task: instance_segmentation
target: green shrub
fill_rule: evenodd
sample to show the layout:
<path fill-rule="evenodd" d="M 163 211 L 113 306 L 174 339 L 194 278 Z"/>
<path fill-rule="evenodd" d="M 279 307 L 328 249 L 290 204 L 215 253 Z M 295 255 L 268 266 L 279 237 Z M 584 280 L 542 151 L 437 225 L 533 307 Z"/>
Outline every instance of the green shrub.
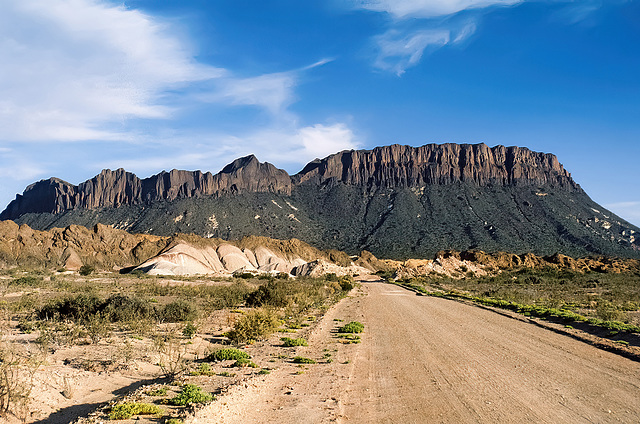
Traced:
<path fill-rule="evenodd" d="M 224 348 L 215 351 L 209 354 L 206 359 L 209 361 L 238 360 L 241 359 L 250 359 L 250 355 L 244 351 L 234 348 Z"/>
<path fill-rule="evenodd" d="M 264 339 L 277 330 L 280 324 L 280 320 L 274 311 L 263 309 L 259 309 L 250 312 L 236 321 L 232 330 L 226 335 L 233 341 L 238 343 L 256 340 Z"/>
<path fill-rule="evenodd" d="M 196 306 L 190 302 L 180 299 L 179 299 L 166 305 L 162 310 L 161 316 L 165 322 L 176 322 L 193 321 L 197 318 L 198 312 Z"/>
<path fill-rule="evenodd" d="M 122 420 L 131 418 L 132 416 L 141 415 L 159 415 L 164 412 L 157 405 L 141 403 L 122 403 L 112 407 L 109 416 L 109 420 Z"/>
<path fill-rule="evenodd" d="M 30 287 L 36 287 L 42 285 L 43 281 L 43 278 L 29 275 L 27 276 L 22 276 L 9 281 L 7 286 Z"/>
<path fill-rule="evenodd" d="M 155 307 L 148 302 L 138 297 L 132 297 L 121 294 L 116 294 L 109 297 L 101 307 L 104 315 L 110 322 L 117 322 L 136 321 L 146 319 L 156 319 L 157 313 Z"/>
<path fill-rule="evenodd" d="M 79 270 L 79 274 L 83 276 L 87 276 L 93 273 L 95 269 L 92 266 L 88 265 L 82 265 Z"/>
<path fill-rule="evenodd" d="M 194 337 L 197 332 L 197 327 L 192 323 L 187 323 L 183 329 L 182 333 L 184 337 L 188 338 L 190 339 Z"/>
<path fill-rule="evenodd" d="M 339 279 L 339 283 L 342 290 L 345 291 L 349 291 L 353 289 L 355 282 L 352 276 L 349 275 L 345 275 Z"/>
<path fill-rule="evenodd" d="M 315 364 L 316 362 L 315 360 L 308 358 L 300 356 L 297 356 L 293 358 L 293 362 L 295 363 L 302 364 Z"/>
<path fill-rule="evenodd" d="M 338 329 L 338 333 L 362 333 L 364 329 L 364 325 L 362 323 L 355 321 L 353 321 L 339 328 Z"/>
<path fill-rule="evenodd" d="M 291 293 L 288 289 L 289 284 L 284 281 L 272 281 L 261 286 L 256 290 L 248 295 L 246 301 L 246 305 L 250 307 L 272 306 L 275 307 L 285 307 L 291 303 Z"/>
<path fill-rule="evenodd" d="M 144 393 L 149 396 L 163 396 L 167 394 L 167 388 L 165 387 L 161 387 L 159 388 L 145 391 Z"/>
<path fill-rule="evenodd" d="M 196 403 L 204 403 L 213 400 L 213 397 L 210 393 L 202 391 L 202 388 L 192 384 L 188 384 L 183 386 L 180 393 L 169 401 L 170 404 L 178 406 L 185 406 L 190 405 Z"/>
<path fill-rule="evenodd" d="M 251 368 L 255 368 L 259 367 L 255 363 L 248 359 L 242 358 L 241 358 L 237 360 L 230 366 L 233 367 L 245 368 L 247 367 Z"/>
<path fill-rule="evenodd" d="M 297 338 L 295 339 L 287 337 L 280 338 L 283 343 L 283 346 L 286 347 L 304 346 L 308 346 L 308 345 L 307 341 L 303 338 Z"/>
<path fill-rule="evenodd" d="M 76 321 L 85 321 L 91 316 L 93 316 L 103 308 L 103 301 L 94 294 L 79 294 L 79 295 L 51 301 L 40 309 L 37 314 L 39 319 L 56 319 L 60 320 L 69 319 Z"/>
<path fill-rule="evenodd" d="M 189 374 L 195 376 L 201 375 L 208 376 L 214 375 L 214 373 L 209 363 L 201 363 L 196 371 L 193 371 Z"/>

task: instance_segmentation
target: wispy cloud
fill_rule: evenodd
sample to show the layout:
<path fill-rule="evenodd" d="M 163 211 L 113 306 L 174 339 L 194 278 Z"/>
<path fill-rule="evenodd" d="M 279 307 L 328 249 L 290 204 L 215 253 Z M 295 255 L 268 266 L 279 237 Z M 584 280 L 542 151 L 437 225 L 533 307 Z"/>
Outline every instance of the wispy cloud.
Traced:
<path fill-rule="evenodd" d="M 3 2 L 0 20 L 0 106 L 0 139 L 16 141 L 66 141 L 118 139 L 124 137 L 116 128 L 119 121 L 134 118 L 165 118 L 171 115 L 171 107 L 164 101 L 168 91 L 194 82 L 220 77 L 224 70 L 198 63 L 184 43 L 171 32 L 168 26 L 138 11 L 96 0 L 31 0 L 15 2 Z"/>
<path fill-rule="evenodd" d="M 388 29 L 385 33 L 372 37 L 376 52 L 373 66 L 378 69 L 392 72 L 399 76 L 405 73 L 408 68 L 415 66 L 429 53 L 445 46 L 459 44 L 466 40 L 476 32 L 479 16 L 469 15 L 460 18 L 456 15 L 466 10 L 477 10 L 500 6 L 510 6 L 518 4 L 526 0 L 360 0 L 352 3 L 355 8 L 369 10 L 388 14 L 391 18 Z"/>
<path fill-rule="evenodd" d="M 552 21 L 556 21 L 561 23 L 576 24 L 588 20 L 597 11 L 603 6 L 603 2 L 600 0 L 583 0 L 579 2 L 570 2 L 564 7 L 560 9 L 551 16 Z M 609 0 L 612 2 L 616 0 Z"/>
<path fill-rule="evenodd" d="M 94 161 L 91 166 L 96 169 L 108 168 L 113 169 L 122 167 L 141 176 L 149 175 L 163 170 L 178 169 L 204 169 L 217 172 L 225 165 L 241 156 L 254 154 L 262 161 L 267 161 L 292 173 L 298 172 L 303 165 L 316 158 L 321 158 L 341 150 L 356 149 L 362 146 L 357 136 L 349 126 L 343 122 L 298 126 L 294 121 L 282 126 L 273 126 L 250 130 L 240 134 L 192 134 L 182 139 L 171 138 L 166 140 L 154 140 L 157 146 L 147 155 L 125 160 L 113 159 Z M 194 139 L 200 140 L 197 144 L 192 143 Z"/>
<path fill-rule="evenodd" d="M 411 17 L 431 18 L 454 14 L 467 9 L 478 9 L 493 6 L 507 6 L 520 3 L 525 0 L 358 0 L 353 2 L 356 8 L 388 13 L 399 19 Z"/>
<path fill-rule="evenodd" d="M 406 69 L 418 64 L 427 50 L 433 51 L 446 45 L 460 43 L 470 36 L 475 30 L 475 24 L 467 24 L 455 33 L 453 29 L 422 29 L 406 33 L 396 29 L 392 29 L 381 35 L 374 37 L 374 42 L 377 49 L 377 56 L 374 63 L 375 68 L 394 72 L 399 76 L 405 73 Z"/>

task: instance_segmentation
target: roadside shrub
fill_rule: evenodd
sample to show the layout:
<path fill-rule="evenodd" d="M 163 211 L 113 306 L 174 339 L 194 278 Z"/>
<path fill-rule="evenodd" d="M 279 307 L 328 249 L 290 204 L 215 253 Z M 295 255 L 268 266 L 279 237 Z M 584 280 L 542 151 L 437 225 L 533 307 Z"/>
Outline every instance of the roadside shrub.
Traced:
<path fill-rule="evenodd" d="M 193 323 L 189 322 L 184 327 L 182 332 L 183 336 L 190 339 L 194 337 L 197 332 L 197 328 Z"/>
<path fill-rule="evenodd" d="M 164 412 L 157 405 L 142 403 L 122 403 L 112 407 L 109 416 L 109 420 L 125 420 L 137 415 L 159 415 Z"/>
<path fill-rule="evenodd" d="M 43 283 L 43 278 L 30 275 L 22 276 L 9 281 L 8 286 L 29 287 L 37 287 Z"/>
<path fill-rule="evenodd" d="M 180 393 L 169 401 L 170 404 L 178 406 L 185 406 L 190 405 L 196 403 L 202 403 L 212 401 L 214 396 L 207 392 L 205 392 L 198 386 L 192 384 L 188 384 L 183 386 Z"/>
<path fill-rule="evenodd" d="M 362 333 L 364 329 L 364 325 L 362 323 L 355 321 L 353 321 L 339 328 L 338 329 L 338 333 Z"/>
<path fill-rule="evenodd" d="M 263 339 L 267 337 L 271 334 L 276 331 L 280 324 L 280 320 L 275 312 L 267 309 L 259 309 L 250 312 L 242 317 L 235 323 L 233 329 L 226 335 L 233 341 L 238 343 Z"/>
<path fill-rule="evenodd" d="M 352 276 L 348 275 L 345 275 L 339 279 L 339 283 L 342 290 L 345 291 L 349 291 L 353 289 L 354 287 L 355 282 Z"/>
<path fill-rule="evenodd" d="M 210 301 L 210 305 L 215 309 L 234 308 L 244 304 L 248 295 L 253 291 L 253 287 L 249 286 L 245 281 L 237 281 L 229 286 L 216 286 L 207 288 Z"/>
<path fill-rule="evenodd" d="M 165 322 L 177 322 L 192 321 L 197 318 L 198 312 L 195 305 L 187 301 L 179 299 L 166 305 L 162 310 L 161 316 Z"/>
<path fill-rule="evenodd" d="M 206 359 L 209 361 L 238 360 L 241 359 L 249 359 L 250 355 L 244 351 L 234 348 L 224 348 L 215 351 L 209 354 Z"/>
<path fill-rule="evenodd" d="M 279 308 L 288 306 L 291 302 L 290 294 L 291 292 L 288 288 L 289 284 L 287 282 L 279 280 L 280 281 L 272 281 L 259 287 L 258 289 L 247 296 L 246 303 L 247 306 L 252 307 L 271 306 Z"/>
<path fill-rule="evenodd" d="M 87 276 L 93 273 L 95 269 L 92 266 L 88 265 L 82 265 L 79 270 L 79 274 L 83 276 Z"/>
<path fill-rule="evenodd" d="M 287 337 L 280 338 L 283 343 L 283 346 L 286 347 L 304 346 L 308 346 L 308 345 L 307 341 L 303 338 L 297 338 L 295 339 Z"/>
<path fill-rule="evenodd" d="M 115 322 L 132 321 L 136 320 L 156 318 L 157 313 L 155 307 L 148 302 L 138 297 L 131 297 L 121 294 L 116 294 L 108 298 L 102 307 L 104 316 L 111 322 Z"/>
<path fill-rule="evenodd" d="M 99 297 L 93 294 L 80 294 L 74 297 L 69 297 L 52 301 L 47 304 L 40 309 L 37 314 L 40 319 L 55 319 L 59 320 L 70 319 L 76 321 L 86 321 L 89 317 L 94 315 L 102 309 L 103 303 Z"/>
<path fill-rule="evenodd" d="M 300 356 L 297 356 L 293 358 L 293 362 L 295 363 L 302 364 L 316 364 L 316 361 L 312 359 Z"/>
<path fill-rule="evenodd" d="M 247 368 L 245 367 L 251 368 L 255 368 L 259 367 L 255 363 L 248 359 L 238 359 L 230 366 L 232 367 Z"/>

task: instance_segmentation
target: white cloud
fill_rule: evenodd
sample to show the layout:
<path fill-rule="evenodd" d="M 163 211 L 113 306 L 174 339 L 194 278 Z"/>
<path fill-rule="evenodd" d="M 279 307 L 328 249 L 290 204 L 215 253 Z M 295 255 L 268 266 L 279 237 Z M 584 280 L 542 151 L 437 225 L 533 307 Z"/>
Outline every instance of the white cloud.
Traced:
<path fill-rule="evenodd" d="M 351 3 L 355 8 L 387 13 L 394 18 L 390 24 L 390 28 L 384 33 L 373 38 L 377 53 L 373 64 L 376 68 L 392 72 L 400 76 L 409 68 L 418 64 L 426 53 L 448 45 L 458 44 L 469 38 L 477 29 L 475 14 L 466 17 L 457 14 L 465 10 L 477 10 L 495 6 L 509 6 L 518 4 L 526 0 L 358 0 Z"/>
<path fill-rule="evenodd" d="M 163 104 L 163 97 L 167 91 L 191 83 L 221 76 L 222 70 L 197 63 L 183 42 L 172 34 L 169 27 L 138 11 L 96 0 L 31 0 L 27 1 L 3 1 L 0 21 L 0 139 L 15 141 L 74 141 L 92 139 L 108 140 L 123 138 L 112 124 L 130 118 L 165 118 L 171 113 L 171 109 Z"/>
<path fill-rule="evenodd" d="M 359 8 L 382 12 L 386 12 L 397 18 L 417 17 L 426 18 L 430 18 L 454 14 L 467 9 L 478 9 L 493 6 L 504 6 L 513 5 L 521 2 L 524 0 L 360 0 L 355 2 L 355 6 Z"/>
<path fill-rule="evenodd" d="M 300 127 L 293 123 L 285 127 L 266 128 L 244 135 L 224 138 L 222 142 L 216 143 L 222 146 L 234 146 L 233 150 L 227 148 L 226 151 L 253 153 L 262 161 L 268 161 L 277 166 L 286 168 L 290 172 L 298 172 L 303 165 L 316 158 L 322 158 L 342 150 L 356 149 L 361 147 L 360 141 L 353 131 L 346 123 L 339 122 L 330 124 L 317 124 Z M 233 160 L 237 157 L 226 156 L 228 161 Z"/>
<path fill-rule="evenodd" d="M 226 78 L 220 79 L 217 83 L 217 89 L 207 94 L 200 97 L 201 101 L 227 103 L 233 105 L 241 105 L 256 106 L 264 108 L 274 115 L 277 115 L 285 110 L 294 100 L 294 89 L 297 83 L 296 73 L 292 72 L 284 72 L 280 73 L 266 74 L 255 77 L 245 78 Z"/>
<path fill-rule="evenodd" d="M 161 170 L 180 169 L 199 169 L 217 172 L 233 160 L 246 155 L 253 154 L 261 161 L 267 161 L 292 173 L 296 173 L 307 163 L 316 158 L 322 158 L 340 151 L 360 148 L 361 144 L 354 132 L 346 123 L 318 124 L 300 127 L 296 122 L 289 122 L 279 126 L 275 125 L 255 130 L 250 130 L 243 134 L 183 134 L 180 138 L 170 137 L 164 140 L 155 139 L 148 155 L 140 155 L 130 159 L 117 159 L 99 160 L 89 164 L 89 168 L 98 170 L 105 168 L 115 169 L 121 167 L 142 177 L 157 173 Z M 192 140 L 200 140 L 195 145 Z"/>
<path fill-rule="evenodd" d="M 415 66 L 421 59 L 425 50 L 429 45 L 438 48 L 450 43 L 450 32 L 447 30 L 422 30 L 408 34 L 402 34 L 396 30 L 391 30 L 386 33 L 376 37 L 375 40 L 378 50 L 378 54 L 374 66 L 380 69 L 392 71 L 398 75 L 402 75 L 408 67 Z"/>
<path fill-rule="evenodd" d="M 318 124 L 302 128 L 298 132 L 295 138 L 302 146 L 302 156 L 307 158 L 305 162 L 317 158 L 322 158 L 334 153 L 344 150 L 357 149 L 359 145 L 353 132 L 345 123 L 338 123 L 331 125 L 326 125 Z"/>
<path fill-rule="evenodd" d="M 29 182 L 43 173 L 44 169 L 41 165 L 37 164 L 10 148 L 0 148 L 0 176 L 4 181 L 3 186 L 8 184 L 6 180 L 10 180 L 20 182 Z"/>
<path fill-rule="evenodd" d="M 473 34 L 476 28 L 475 23 L 468 23 L 459 30 L 455 31 L 451 29 L 424 29 L 408 33 L 404 33 L 396 29 L 392 29 L 381 35 L 373 38 L 378 53 L 374 63 L 375 68 L 394 72 L 399 76 L 405 73 L 406 69 L 418 64 L 423 56 L 426 50 L 435 50 L 449 44 L 456 44 L 463 41 Z"/>

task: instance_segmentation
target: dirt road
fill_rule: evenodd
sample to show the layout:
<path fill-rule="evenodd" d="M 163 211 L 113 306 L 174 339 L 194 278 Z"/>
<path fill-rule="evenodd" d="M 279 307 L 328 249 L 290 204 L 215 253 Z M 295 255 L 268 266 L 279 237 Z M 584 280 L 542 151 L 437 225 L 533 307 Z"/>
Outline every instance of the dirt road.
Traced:
<path fill-rule="evenodd" d="M 368 283 L 360 291 L 331 309 L 309 337 L 310 346 L 295 352 L 317 359 L 319 363 L 302 369 L 292 365 L 283 367 L 266 376 L 223 396 L 200 414 L 195 422 L 246 423 L 309 423 L 332 422 L 367 423 L 579 423 L 640 422 L 640 364 L 567 337 L 486 310 L 444 299 L 426 297 L 386 284 Z M 361 344 L 340 344 L 334 332 L 339 323 L 333 319 L 357 320 L 366 324 Z M 321 360 L 328 353 L 332 355 L 331 362 Z"/>

